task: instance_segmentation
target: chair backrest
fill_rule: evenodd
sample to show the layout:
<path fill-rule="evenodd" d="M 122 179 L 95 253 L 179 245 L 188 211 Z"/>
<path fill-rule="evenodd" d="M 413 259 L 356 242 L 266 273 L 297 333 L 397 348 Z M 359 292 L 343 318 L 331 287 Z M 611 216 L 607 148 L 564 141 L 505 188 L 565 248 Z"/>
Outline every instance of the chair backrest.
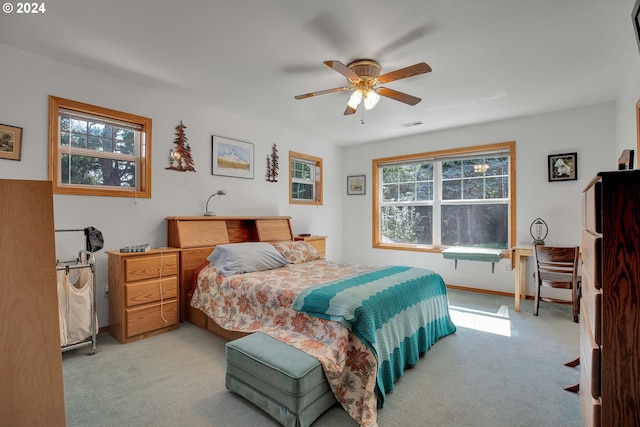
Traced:
<path fill-rule="evenodd" d="M 574 282 L 578 272 L 579 247 L 557 247 L 541 245 L 535 245 L 534 250 L 534 257 L 536 268 L 539 273 L 544 273 L 565 274 L 573 276 L 570 280 Z"/>

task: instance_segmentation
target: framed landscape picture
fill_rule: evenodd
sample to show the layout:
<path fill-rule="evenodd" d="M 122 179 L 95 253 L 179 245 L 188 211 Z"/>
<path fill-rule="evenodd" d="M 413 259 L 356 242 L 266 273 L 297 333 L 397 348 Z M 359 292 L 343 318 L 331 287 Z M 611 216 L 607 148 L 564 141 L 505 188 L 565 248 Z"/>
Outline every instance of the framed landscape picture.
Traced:
<path fill-rule="evenodd" d="M 0 158 L 12 160 L 21 160 L 22 130 L 22 128 L 8 125 L 0 124 Z"/>
<path fill-rule="evenodd" d="M 235 177 L 253 179 L 254 177 L 254 144 L 218 136 L 213 135 L 212 138 L 212 174 Z"/>

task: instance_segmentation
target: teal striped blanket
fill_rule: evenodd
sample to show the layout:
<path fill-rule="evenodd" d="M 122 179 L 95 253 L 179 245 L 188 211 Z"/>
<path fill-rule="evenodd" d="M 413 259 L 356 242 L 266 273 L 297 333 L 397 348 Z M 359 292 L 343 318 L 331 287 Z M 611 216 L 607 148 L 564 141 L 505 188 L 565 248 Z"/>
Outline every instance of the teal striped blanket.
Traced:
<path fill-rule="evenodd" d="M 441 276 L 428 269 L 398 266 L 392 266 L 308 288 L 297 296 L 293 305 L 293 309 L 318 317 L 341 322 L 355 334 L 375 355 L 378 366 L 376 392 L 379 407 L 383 407 L 386 393 L 392 391 L 396 380 L 402 376 L 405 368 L 414 364 L 438 339 L 455 332 L 456 328 L 450 318 L 445 284 Z"/>

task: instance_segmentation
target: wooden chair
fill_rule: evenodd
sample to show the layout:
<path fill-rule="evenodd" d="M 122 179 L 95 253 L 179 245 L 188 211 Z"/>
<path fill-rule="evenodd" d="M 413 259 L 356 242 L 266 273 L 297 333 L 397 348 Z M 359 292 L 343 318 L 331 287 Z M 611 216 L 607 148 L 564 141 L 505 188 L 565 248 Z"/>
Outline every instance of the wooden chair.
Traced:
<path fill-rule="evenodd" d="M 573 311 L 573 321 L 578 323 L 579 307 L 579 289 L 581 281 L 581 277 L 578 273 L 579 247 L 556 247 L 540 245 L 534 245 L 534 260 L 536 270 L 534 274 L 536 282 L 534 305 L 534 316 L 538 315 L 539 304 L 540 300 L 557 303 L 567 304 L 572 305 Z M 571 290 L 571 299 L 567 300 L 541 296 L 540 291 L 542 286 L 550 288 L 558 288 Z"/>

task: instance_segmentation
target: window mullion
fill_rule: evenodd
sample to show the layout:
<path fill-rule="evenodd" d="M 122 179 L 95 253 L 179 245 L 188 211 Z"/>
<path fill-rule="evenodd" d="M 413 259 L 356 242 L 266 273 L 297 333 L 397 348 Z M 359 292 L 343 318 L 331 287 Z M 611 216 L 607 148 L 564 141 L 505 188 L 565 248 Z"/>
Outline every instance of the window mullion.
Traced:
<path fill-rule="evenodd" d="M 442 162 L 437 160 L 434 164 L 434 195 L 432 217 L 433 225 L 432 223 L 433 237 L 433 246 L 437 247 L 441 245 L 441 222 L 442 188 Z"/>

